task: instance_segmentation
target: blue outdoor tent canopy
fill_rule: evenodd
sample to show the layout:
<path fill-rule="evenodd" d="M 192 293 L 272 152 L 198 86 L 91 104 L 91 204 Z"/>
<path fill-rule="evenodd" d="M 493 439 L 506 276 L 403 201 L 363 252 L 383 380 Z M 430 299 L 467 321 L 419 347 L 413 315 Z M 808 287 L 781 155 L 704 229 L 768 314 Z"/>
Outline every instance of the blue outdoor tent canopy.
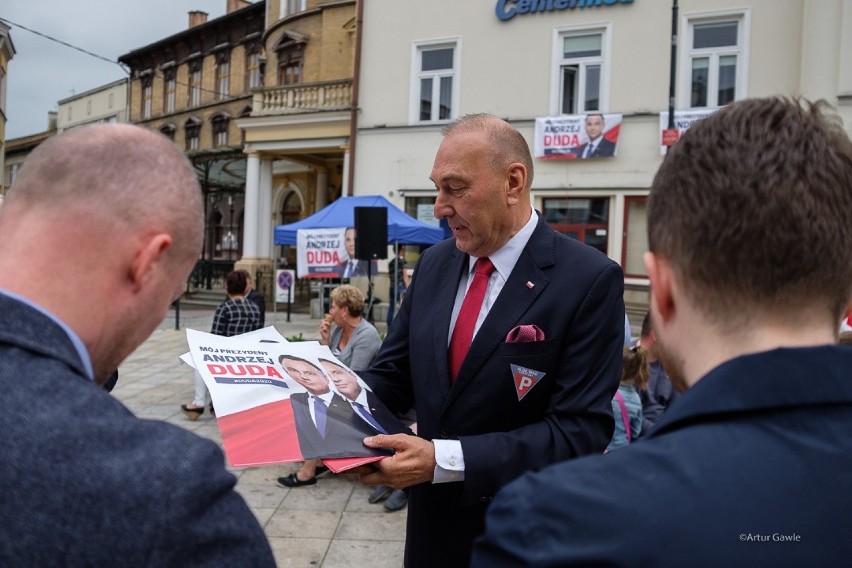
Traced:
<path fill-rule="evenodd" d="M 354 196 L 339 198 L 311 216 L 296 222 L 275 227 L 274 232 L 274 242 L 278 245 L 297 245 L 297 230 L 304 229 L 341 228 L 354 226 L 354 207 L 387 207 L 388 242 L 409 245 L 419 244 L 423 245 L 434 244 L 444 239 L 444 232 L 441 228 L 428 225 L 408 215 L 382 196 Z"/>

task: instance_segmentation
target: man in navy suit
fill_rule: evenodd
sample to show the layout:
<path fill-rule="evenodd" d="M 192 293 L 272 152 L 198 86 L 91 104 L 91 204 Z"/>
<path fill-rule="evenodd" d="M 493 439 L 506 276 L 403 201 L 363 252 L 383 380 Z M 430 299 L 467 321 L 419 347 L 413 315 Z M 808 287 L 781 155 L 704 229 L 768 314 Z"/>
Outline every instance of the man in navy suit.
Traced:
<path fill-rule="evenodd" d="M 612 454 L 560 464 L 520 478 L 498 494 L 488 514 L 486 535 L 475 546 L 473 566 L 845 566 L 852 555 L 852 485 L 849 481 L 852 470 L 852 348 L 836 346 L 837 322 L 849 303 L 852 276 L 852 143 L 826 105 L 771 98 L 737 101 L 691 127 L 670 151 L 652 183 L 648 212 L 649 250 L 644 259 L 651 283 L 651 314 L 663 364 L 674 384 L 688 388 L 642 440 Z"/>
<path fill-rule="evenodd" d="M 416 407 L 418 436 L 377 434 L 366 441 L 370 446 L 394 449 L 395 455 L 360 469 L 364 484 L 410 488 L 405 560 L 407 566 L 467 566 L 474 537 L 483 532 L 485 508 L 498 489 L 524 472 L 584 454 L 603 452 L 615 429 L 610 403 L 620 379 L 624 327 L 623 276 L 619 266 L 596 250 L 553 231 L 529 204 L 534 164 L 523 135 L 505 121 L 489 115 L 469 115 L 447 125 L 430 174 L 437 191 L 435 218 L 446 219 L 455 237 L 430 247 L 421 257 L 399 311 L 372 368 L 359 374 L 395 415 Z M 473 271 L 490 263 L 495 268 L 490 275 Z"/>
<path fill-rule="evenodd" d="M 325 359 L 319 359 L 320 363 L 326 371 L 338 393 L 343 396 L 353 409 L 350 423 L 354 433 L 358 433 L 357 439 L 359 445 L 364 437 L 373 435 L 377 433 L 403 433 L 409 431 L 384 405 L 372 391 L 365 389 L 359 384 L 357 376 L 350 370 L 332 361 Z"/>
<path fill-rule="evenodd" d="M 589 141 L 572 150 L 576 157 L 582 159 L 602 157 L 614 157 L 616 150 L 616 144 L 607 139 L 603 136 L 605 123 L 603 115 L 599 113 L 595 113 L 586 115 L 585 122 L 585 128 Z"/>
<path fill-rule="evenodd" d="M 342 457 L 346 453 L 339 446 L 338 434 L 343 424 L 349 423 L 352 410 L 350 406 L 341 396 L 330 389 L 328 378 L 318 366 L 308 360 L 290 355 L 282 355 L 279 360 L 286 373 L 307 390 L 307 392 L 292 394 L 290 398 L 302 456 L 306 459 L 328 457 Z"/>
<path fill-rule="evenodd" d="M 236 478 L 225 470 L 223 453 L 214 443 L 166 422 L 137 419 L 102 387 L 126 356 L 135 350 L 162 321 L 171 303 L 180 295 L 201 249 L 203 226 L 202 194 L 192 167 L 172 142 L 158 133 L 135 126 L 114 124 L 82 127 L 46 140 L 27 158 L 0 211 L 0 503 L 0 566 L 211 566 L 232 565 L 275 566 L 272 553 L 257 520 L 234 488 Z"/>
<path fill-rule="evenodd" d="M 352 277 L 367 276 L 367 268 L 368 260 L 360 260 L 355 257 L 356 228 L 350 227 L 345 230 L 344 237 L 344 244 L 347 255 L 347 259 L 340 262 L 336 268 L 336 273 L 338 277 L 347 279 Z M 375 274 L 374 270 L 371 274 Z"/>

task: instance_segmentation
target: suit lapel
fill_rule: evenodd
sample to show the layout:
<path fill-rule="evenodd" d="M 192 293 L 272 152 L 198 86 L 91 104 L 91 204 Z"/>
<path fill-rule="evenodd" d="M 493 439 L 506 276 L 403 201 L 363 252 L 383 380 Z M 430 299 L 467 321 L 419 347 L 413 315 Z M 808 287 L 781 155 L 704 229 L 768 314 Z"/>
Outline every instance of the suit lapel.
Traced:
<path fill-rule="evenodd" d="M 447 405 L 451 404 L 474 379 L 515 325 L 521 323 L 521 319 L 550 282 L 542 268 L 554 264 L 554 236 L 552 230 L 547 226 L 539 214 L 539 222 L 527 245 L 524 249 L 498 297 L 473 340 L 467 356 L 461 366 L 459 375 L 450 392 Z"/>
<path fill-rule="evenodd" d="M 433 352 L 435 356 L 437 373 L 435 377 L 438 388 L 445 398 L 450 390 L 450 380 L 448 366 L 448 356 L 447 351 L 451 317 L 459 282 L 463 273 L 469 266 L 469 256 L 454 248 L 440 272 L 446 276 L 444 281 L 438 283 L 439 289 L 435 304 L 429 308 L 435 316 L 432 335 L 433 343 Z"/>

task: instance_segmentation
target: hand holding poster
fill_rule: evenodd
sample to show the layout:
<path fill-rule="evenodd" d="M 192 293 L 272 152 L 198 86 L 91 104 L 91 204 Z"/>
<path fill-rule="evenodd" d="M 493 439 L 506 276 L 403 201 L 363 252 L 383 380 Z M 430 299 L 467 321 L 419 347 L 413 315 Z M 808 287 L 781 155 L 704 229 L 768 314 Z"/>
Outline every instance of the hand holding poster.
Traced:
<path fill-rule="evenodd" d="M 239 467 L 296 461 L 313 458 L 375 458 L 389 455 L 383 451 L 365 447 L 362 442 L 364 437 L 380 433 L 405 433 L 409 432 L 381 403 L 357 375 L 339 361 L 327 347 L 314 342 L 287 343 L 283 338 L 278 342 L 242 336 L 223 337 L 187 329 L 191 360 L 211 392 L 226 455 L 232 466 Z M 347 460 L 346 465 L 353 466 L 365 460 Z"/>

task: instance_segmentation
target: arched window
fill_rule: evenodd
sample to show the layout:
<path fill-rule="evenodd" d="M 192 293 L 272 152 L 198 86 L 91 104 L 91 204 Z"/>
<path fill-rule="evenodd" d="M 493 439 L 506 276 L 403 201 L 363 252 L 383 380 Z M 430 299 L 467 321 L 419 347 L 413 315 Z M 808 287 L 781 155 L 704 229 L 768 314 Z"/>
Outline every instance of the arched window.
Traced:
<path fill-rule="evenodd" d="M 201 121 L 194 117 L 190 117 L 184 125 L 185 135 L 185 150 L 198 150 L 200 147 L 200 137 Z"/>
<path fill-rule="evenodd" d="M 211 118 L 214 146 L 224 146 L 228 145 L 229 136 L 228 135 L 230 116 L 226 113 L 220 113 L 215 115 Z"/>
<path fill-rule="evenodd" d="M 160 133 L 168 138 L 173 141 L 175 140 L 176 128 L 174 124 L 169 123 L 162 125 L 159 129 Z"/>
<path fill-rule="evenodd" d="M 281 39 L 275 49 L 278 63 L 278 85 L 293 85 L 302 84 L 304 51 L 307 41 L 306 36 L 290 31 L 284 33 Z"/>

